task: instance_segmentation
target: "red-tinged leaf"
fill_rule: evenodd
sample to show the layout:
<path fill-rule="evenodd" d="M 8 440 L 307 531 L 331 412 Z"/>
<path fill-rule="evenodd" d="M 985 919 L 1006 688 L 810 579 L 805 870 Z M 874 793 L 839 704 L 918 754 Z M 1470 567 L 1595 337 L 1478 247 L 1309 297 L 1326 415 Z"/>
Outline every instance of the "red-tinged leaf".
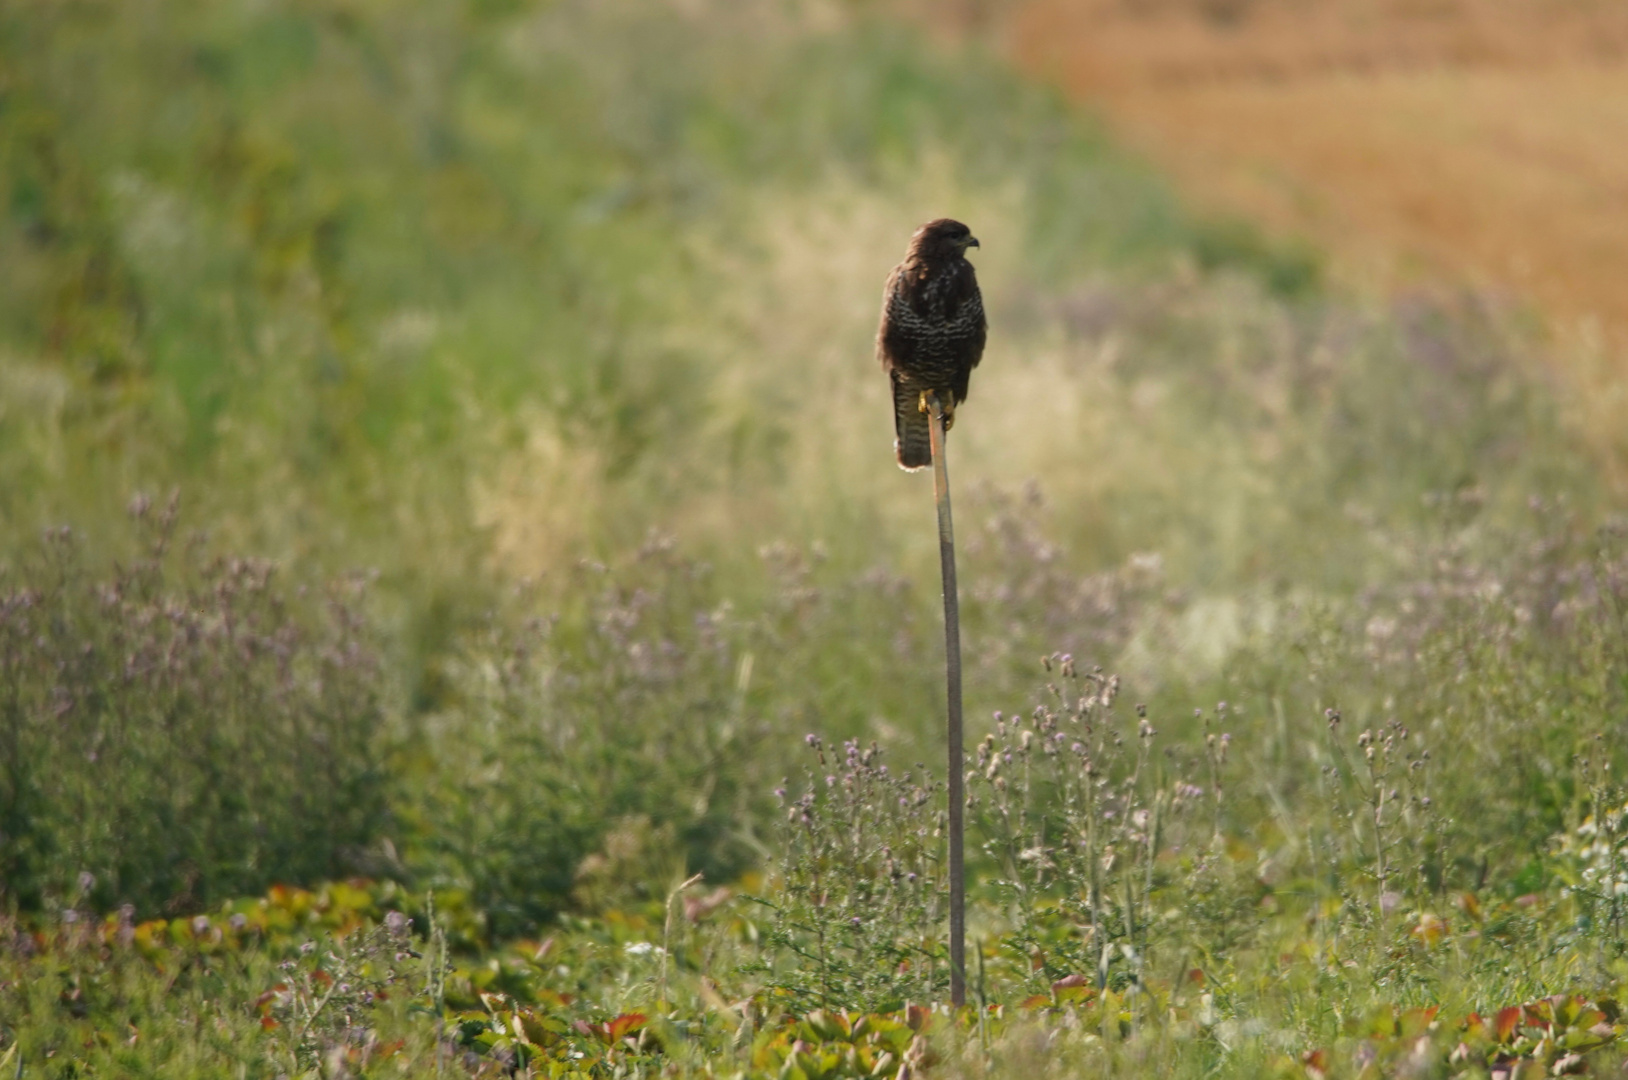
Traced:
<path fill-rule="evenodd" d="M 1440 1006 L 1432 1006 L 1427 1008 L 1421 1007 L 1410 1008 L 1401 1015 L 1398 1022 L 1398 1034 L 1403 1038 L 1414 1038 L 1426 1032 L 1439 1010 Z"/>
<path fill-rule="evenodd" d="M 908 1005 L 906 1009 L 906 1025 L 913 1031 L 924 1032 L 931 1026 L 932 1016 L 930 1010 L 925 1007 L 916 1005 Z"/>
<path fill-rule="evenodd" d="M 392 1042 L 380 1045 L 375 1052 L 380 1059 L 387 1059 L 393 1056 L 404 1048 L 405 1044 L 405 1039 L 398 1039 Z"/>
<path fill-rule="evenodd" d="M 605 1025 L 610 1042 L 615 1042 L 627 1035 L 644 1027 L 648 1019 L 644 1013 L 625 1013 L 614 1018 Z"/>
<path fill-rule="evenodd" d="M 1513 1035 L 1521 1019 L 1523 1012 L 1520 1006 L 1509 1006 L 1500 1010 L 1496 1016 L 1494 1026 L 1497 1041 L 1501 1043 L 1509 1040 Z"/>
<path fill-rule="evenodd" d="M 312 975 L 312 981 L 319 983 L 325 989 L 333 983 L 333 978 L 326 972 L 318 968 Z"/>
<path fill-rule="evenodd" d="M 573 1021 L 572 1028 L 582 1035 L 590 1037 L 595 1037 L 598 1033 L 595 1028 L 590 1026 L 586 1021 L 578 1019 Z"/>
<path fill-rule="evenodd" d="M 262 1016 L 260 1020 L 260 1026 L 265 1030 L 271 1030 L 280 1026 L 279 1021 L 269 1015 L 267 1016 Z"/>
<path fill-rule="evenodd" d="M 1052 997 L 1057 1004 L 1080 1004 L 1092 1000 L 1097 994 L 1097 990 L 1091 977 L 1080 974 L 1073 974 L 1052 983 Z"/>
<path fill-rule="evenodd" d="M 1328 1052 L 1322 1048 L 1316 1048 L 1303 1054 L 1301 1058 L 1301 1064 L 1315 1080 L 1321 1080 L 1328 1072 Z"/>
<path fill-rule="evenodd" d="M 1550 1003 L 1546 998 L 1538 1001 L 1527 1003 L 1524 1007 L 1524 1020 L 1528 1025 L 1539 1028 L 1547 1032 L 1551 1030 L 1553 1026 L 1554 1013 Z"/>
<path fill-rule="evenodd" d="M 1051 1003 L 1051 999 L 1043 995 L 1031 995 L 1019 1003 L 1019 1007 L 1025 1009 L 1032 1009 L 1048 1007 Z"/>
<path fill-rule="evenodd" d="M 1204 972 L 1198 968 L 1193 968 L 1188 971 L 1187 976 L 1188 980 L 1196 985 L 1203 986 L 1206 980 Z"/>
<path fill-rule="evenodd" d="M 1045 952 L 1036 946 L 1030 956 L 1031 970 L 1039 970 L 1044 967 L 1045 959 Z"/>
<path fill-rule="evenodd" d="M 375 998 L 378 1000 L 389 1000 L 388 992 L 382 988 L 375 992 Z"/>

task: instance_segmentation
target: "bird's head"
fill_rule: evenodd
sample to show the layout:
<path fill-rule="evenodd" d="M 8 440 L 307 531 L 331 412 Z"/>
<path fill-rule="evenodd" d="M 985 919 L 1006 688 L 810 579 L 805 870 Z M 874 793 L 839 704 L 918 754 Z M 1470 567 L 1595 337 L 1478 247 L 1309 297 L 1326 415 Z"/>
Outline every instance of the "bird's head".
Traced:
<path fill-rule="evenodd" d="M 910 254 L 915 257 L 928 260 L 942 260 L 962 257 L 968 248 L 979 246 L 979 241 L 972 235 L 968 226 L 952 219 L 944 218 L 926 223 L 916 230 L 911 241 Z"/>

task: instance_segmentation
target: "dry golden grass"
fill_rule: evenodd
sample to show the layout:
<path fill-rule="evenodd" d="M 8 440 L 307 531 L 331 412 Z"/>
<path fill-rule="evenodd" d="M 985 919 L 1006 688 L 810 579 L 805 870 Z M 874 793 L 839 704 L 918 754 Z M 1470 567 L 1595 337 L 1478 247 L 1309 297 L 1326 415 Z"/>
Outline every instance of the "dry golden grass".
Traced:
<path fill-rule="evenodd" d="M 1076 87 L 1099 93 L 1154 86 L 1172 87 L 1243 81 L 1281 83 L 1342 73 L 1369 75 L 1384 72 L 1492 66 L 1511 70 L 1628 60 L 1628 9 L 1614 0 L 1019 0 L 1005 6 L 999 24 L 1027 60 L 1058 65 Z"/>
<path fill-rule="evenodd" d="M 1562 360 L 1596 398 L 1615 382 L 1628 326 L 1628 4 L 1609 0 L 1021 0 L 984 17 L 1010 55 L 1102 109 L 1121 135 L 1166 166 L 1195 202 L 1252 216 L 1275 229 L 1310 235 L 1333 251 L 1338 274 L 1382 288 L 1440 279 L 1526 296 L 1555 319 Z M 1621 427 L 1615 408 L 1592 421 Z M 1619 361 L 1601 363 L 1601 349 Z"/>
<path fill-rule="evenodd" d="M 1484 286 L 1516 288 L 1558 315 L 1601 317 L 1622 328 L 1628 324 L 1628 66 L 1592 70 L 1514 71 L 1437 70 L 1415 74 L 1341 75 L 1274 86 L 1251 83 L 1127 94 L 1115 103 L 1116 112 L 1191 187 L 1280 226 L 1306 229 L 1363 262 L 1399 262 L 1404 273 L 1413 259 Z"/>

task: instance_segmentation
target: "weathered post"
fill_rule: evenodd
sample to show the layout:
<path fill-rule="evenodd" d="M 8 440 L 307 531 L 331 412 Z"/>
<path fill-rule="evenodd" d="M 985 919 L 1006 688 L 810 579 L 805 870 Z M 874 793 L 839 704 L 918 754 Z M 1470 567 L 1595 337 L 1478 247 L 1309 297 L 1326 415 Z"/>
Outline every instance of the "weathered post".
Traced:
<path fill-rule="evenodd" d="M 947 699 L 949 874 L 951 1001 L 956 1008 L 964 1005 L 966 998 L 964 832 L 965 801 L 961 669 L 958 597 L 951 503 L 945 447 L 944 413 L 936 393 L 929 390 L 924 396 L 930 417 L 930 432 L 941 561 L 945 623 Z"/>

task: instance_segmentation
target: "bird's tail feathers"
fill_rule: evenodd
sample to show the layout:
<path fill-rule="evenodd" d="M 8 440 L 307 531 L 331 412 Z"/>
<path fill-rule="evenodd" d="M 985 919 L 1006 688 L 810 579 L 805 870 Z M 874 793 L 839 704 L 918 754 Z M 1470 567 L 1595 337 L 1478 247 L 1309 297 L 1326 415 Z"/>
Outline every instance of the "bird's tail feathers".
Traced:
<path fill-rule="evenodd" d="M 920 410 L 920 391 L 895 382 L 893 387 L 896 431 L 895 451 L 899 466 L 906 471 L 915 471 L 932 465 L 930 422 L 928 414 Z"/>

